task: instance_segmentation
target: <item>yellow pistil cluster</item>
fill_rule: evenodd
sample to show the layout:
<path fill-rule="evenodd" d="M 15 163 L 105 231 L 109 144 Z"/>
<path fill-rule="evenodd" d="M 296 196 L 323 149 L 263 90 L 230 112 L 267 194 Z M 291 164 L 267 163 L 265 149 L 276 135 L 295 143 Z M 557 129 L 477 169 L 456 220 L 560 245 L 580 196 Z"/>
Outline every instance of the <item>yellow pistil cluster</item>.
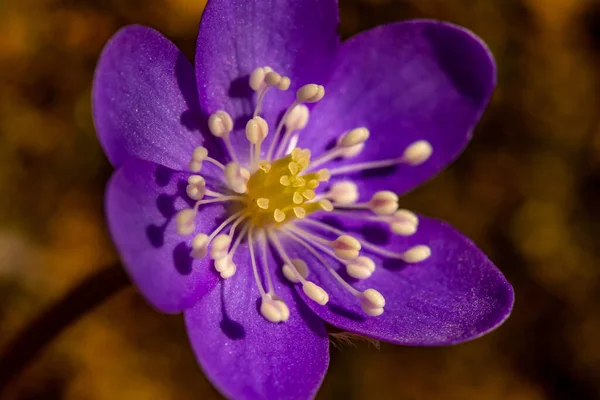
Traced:
<path fill-rule="evenodd" d="M 273 224 L 277 225 L 296 218 L 300 219 L 313 212 L 320 210 L 330 211 L 333 205 L 327 200 L 315 201 L 316 197 L 315 190 L 321 182 L 329 181 L 330 174 L 327 169 L 322 169 L 316 172 L 303 174 L 310 164 L 310 150 L 296 148 L 288 155 L 272 162 L 264 161 L 259 161 L 259 168 L 250 177 L 247 184 L 245 211 L 254 226 L 261 227 Z"/>

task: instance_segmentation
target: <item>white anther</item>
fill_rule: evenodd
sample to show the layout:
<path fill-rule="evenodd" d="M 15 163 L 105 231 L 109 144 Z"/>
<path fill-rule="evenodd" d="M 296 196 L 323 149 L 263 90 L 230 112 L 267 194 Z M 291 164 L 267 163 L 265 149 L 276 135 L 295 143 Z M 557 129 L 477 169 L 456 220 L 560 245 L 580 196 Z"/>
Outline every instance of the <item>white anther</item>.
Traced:
<path fill-rule="evenodd" d="M 291 110 L 285 121 L 285 126 L 288 131 L 302 130 L 307 124 L 309 119 L 310 112 L 307 106 L 301 104 L 298 104 Z"/>
<path fill-rule="evenodd" d="M 361 298 L 361 306 L 363 310 L 367 315 L 372 316 L 378 316 L 382 314 L 384 310 L 385 303 L 385 299 L 381 293 L 374 289 L 367 289 L 362 293 Z"/>
<path fill-rule="evenodd" d="M 217 260 L 224 258 L 228 255 L 229 247 L 231 243 L 231 237 L 226 234 L 219 234 L 213 239 L 212 244 L 210 255 L 212 259 Z"/>
<path fill-rule="evenodd" d="M 237 193 L 242 194 L 246 192 L 247 188 L 247 183 L 250 175 L 248 171 L 235 162 L 229 162 L 225 167 L 224 174 L 227 183 L 230 188 Z"/>
<path fill-rule="evenodd" d="M 431 144 L 428 141 L 423 140 L 417 141 L 408 146 L 404 152 L 402 159 L 407 164 L 414 166 L 420 165 L 429 159 L 433 151 Z"/>
<path fill-rule="evenodd" d="M 217 137 L 222 137 L 228 134 L 232 131 L 233 127 L 233 122 L 231 116 L 227 112 L 223 111 L 218 111 L 215 113 L 210 115 L 208 122 L 209 129 L 212 134 Z"/>
<path fill-rule="evenodd" d="M 208 150 L 206 148 L 202 147 L 197 147 L 196 149 L 195 147 L 192 157 L 192 159 L 189 164 L 189 168 L 192 172 L 196 172 L 197 173 L 201 171 L 203 161 L 207 158 L 208 154 Z"/>
<path fill-rule="evenodd" d="M 364 256 L 360 256 L 356 259 L 346 265 L 346 270 L 349 276 L 356 279 L 364 279 L 368 278 L 372 275 L 375 270 L 375 264 L 373 260 Z"/>
<path fill-rule="evenodd" d="M 192 248 L 191 255 L 196 259 L 201 259 L 205 257 L 207 253 L 208 249 L 208 241 L 209 237 L 205 234 L 201 233 L 195 236 L 192 241 Z"/>
<path fill-rule="evenodd" d="M 303 292 L 311 299 L 321 305 L 327 304 L 329 300 L 329 295 L 324 289 L 310 281 L 306 281 L 303 285 Z"/>
<path fill-rule="evenodd" d="M 370 209 L 375 213 L 379 215 L 391 215 L 398 210 L 398 196 L 394 193 L 390 191 L 379 191 L 374 194 L 369 202 Z"/>
<path fill-rule="evenodd" d="M 260 310 L 261 314 L 269 321 L 274 323 L 283 322 L 287 321 L 290 315 L 289 309 L 283 300 L 277 299 L 273 299 L 270 294 L 265 294 L 262 299 Z"/>
<path fill-rule="evenodd" d="M 282 79 L 281 75 L 274 71 L 271 71 L 266 73 L 264 80 L 267 85 L 272 86 L 277 86 L 281 83 Z"/>
<path fill-rule="evenodd" d="M 425 260 L 430 257 L 431 253 L 431 249 L 425 245 L 418 245 L 406 251 L 402 254 L 402 258 L 405 262 L 410 263 L 417 263 Z"/>
<path fill-rule="evenodd" d="M 340 156 L 344 158 L 350 158 L 355 156 L 362 152 L 365 146 L 365 143 L 362 143 L 346 148 L 340 148 Z"/>
<path fill-rule="evenodd" d="M 307 265 L 303 260 L 299 259 L 292 259 L 291 262 L 296 270 L 302 278 L 306 279 L 309 273 Z M 293 270 L 287 263 L 282 266 L 282 271 L 287 280 L 293 283 L 297 283 L 300 282 Z"/>
<path fill-rule="evenodd" d="M 264 86 L 264 84 L 265 76 L 267 72 L 264 68 L 258 67 L 251 74 L 249 80 L 249 84 L 251 88 L 255 91 L 257 91 L 261 90 Z"/>
<path fill-rule="evenodd" d="M 288 90 L 291 84 L 291 81 L 289 77 L 283 76 L 282 77 L 278 85 L 277 84 L 277 89 L 281 91 L 285 91 Z"/>
<path fill-rule="evenodd" d="M 405 236 L 409 236 L 413 234 L 417 231 L 418 223 L 418 217 L 413 212 L 404 209 L 400 209 L 394 213 L 390 221 L 390 227 L 393 232 L 399 235 Z"/>
<path fill-rule="evenodd" d="M 235 263 L 231 262 L 230 262 L 227 267 L 222 271 L 220 273 L 221 278 L 225 279 L 229 279 L 230 278 L 234 275 L 237 270 L 237 267 Z"/>
<path fill-rule="evenodd" d="M 268 135 L 269 129 L 267 122 L 260 116 L 256 116 L 249 120 L 246 126 L 246 136 L 249 141 L 253 144 L 257 144 L 263 141 Z"/>
<path fill-rule="evenodd" d="M 204 196 L 206 189 L 205 185 L 205 181 L 203 177 L 198 175 L 191 175 L 188 179 L 188 184 L 186 188 L 186 192 L 189 197 L 194 200 L 201 200 Z"/>
<path fill-rule="evenodd" d="M 340 235 L 332 244 L 333 249 L 335 255 L 341 259 L 346 260 L 353 260 L 357 258 L 361 249 L 361 245 L 358 240 L 348 235 Z"/>
<path fill-rule="evenodd" d="M 312 103 L 316 102 L 320 100 L 324 97 L 325 91 L 323 86 L 314 84 L 305 85 L 298 90 L 296 94 L 296 98 L 298 103 Z"/>
<path fill-rule="evenodd" d="M 227 279 L 233 276 L 236 272 L 237 268 L 236 264 L 232 260 L 229 255 L 214 261 L 215 268 L 220 274 L 223 279 Z"/>
<path fill-rule="evenodd" d="M 359 195 L 357 185 L 350 181 L 341 181 L 333 184 L 327 194 L 327 197 L 336 203 L 343 205 L 354 204 L 358 199 Z"/>
<path fill-rule="evenodd" d="M 360 128 L 356 128 L 351 130 L 343 135 L 337 142 L 339 147 L 348 148 L 354 147 L 354 146 L 362 144 L 368 139 L 370 134 L 368 129 L 362 127 Z"/>
<path fill-rule="evenodd" d="M 193 209 L 183 209 L 177 213 L 175 218 L 176 224 L 176 229 L 178 234 L 184 236 L 190 235 L 195 229 L 195 223 L 196 211 Z"/>
<path fill-rule="evenodd" d="M 208 155 L 208 151 L 205 147 L 199 146 L 194 149 L 193 156 L 192 155 L 193 160 L 201 162 L 205 160 Z"/>

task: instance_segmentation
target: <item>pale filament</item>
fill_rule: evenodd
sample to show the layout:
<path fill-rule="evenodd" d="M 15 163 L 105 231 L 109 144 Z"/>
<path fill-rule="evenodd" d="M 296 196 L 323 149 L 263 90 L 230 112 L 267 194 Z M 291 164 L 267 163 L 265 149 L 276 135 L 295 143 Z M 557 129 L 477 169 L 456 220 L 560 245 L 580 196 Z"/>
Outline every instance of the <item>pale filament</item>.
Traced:
<path fill-rule="evenodd" d="M 262 264 L 265 276 L 266 276 L 269 293 L 274 293 L 274 289 L 272 280 L 268 266 L 267 255 L 267 248 L 268 244 L 265 232 L 262 230 L 260 238 L 260 245 L 262 252 Z"/>
<path fill-rule="evenodd" d="M 272 160 L 273 152 L 275 149 L 275 145 L 278 140 L 280 134 L 284 125 L 286 119 L 294 108 L 299 104 L 296 100 L 287 109 L 278 124 L 269 147 L 268 151 L 266 155 L 266 160 L 270 161 Z"/>
<path fill-rule="evenodd" d="M 304 284 L 308 281 L 298 272 L 298 271 L 285 251 L 277 237 L 271 230 L 267 229 L 267 234 L 269 238 L 274 245 L 276 249 L 280 256 L 288 266 L 289 266 L 297 280 Z"/>
<path fill-rule="evenodd" d="M 401 164 L 402 164 L 404 160 L 403 156 L 398 158 L 390 159 L 370 162 L 366 162 L 353 164 L 348 165 L 329 169 L 331 175 L 336 175 L 356 172 L 365 170 L 383 168 Z"/>
<path fill-rule="evenodd" d="M 286 147 L 286 143 L 288 143 L 292 134 L 297 131 L 293 129 L 287 129 L 285 134 L 280 142 L 276 152 L 275 153 L 274 158 L 276 159 L 281 157 L 284 149 L 288 150 L 288 152 L 292 150 L 288 148 L 290 147 L 288 146 Z"/>
<path fill-rule="evenodd" d="M 245 225 L 242 229 L 235 241 L 229 252 L 229 256 L 231 260 L 232 260 L 235 253 L 242 240 L 246 235 L 247 232 L 249 228 L 249 225 Z"/>
<path fill-rule="evenodd" d="M 363 247 L 375 253 L 386 257 L 398 259 L 405 261 L 405 253 L 395 253 L 385 249 L 366 241 L 360 239 L 356 239 L 361 245 Z M 344 232 L 336 228 L 330 226 L 326 224 L 315 220 L 309 219 L 303 219 L 301 220 L 297 220 L 297 223 L 306 223 L 315 226 L 332 233 L 340 235 L 344 235 Z"/>
<path fill-rule="evenodd" d="M 208 238 L 207 245 L 227 226 L 234 220 L 239 218 L 242 213 L 242 211 L 235 213 L 228 218 L 211 233 Z"/>
<path fill-rule="evenodd" d="M 226 169 L 225 168 L 225 166 L 217 160 L 211 157 L 207 157 L 203 160 L 209 162 L 216 166 L 222 170 Z"/>
<path fill-rule="evenodd" d="M 230 139 L 229 138 L 229 134 L 225 134 L 222 138 L 225 144 L 227 150 L 230 156 L 234 162 L 239 164 L 237 154 L 231 143 Z M 224 165 L 223 167 L 223 171 L 225 169 Z"/>
<path fill-rule="evenodd" d="M 282 229 L 281 231 L 289 237 L 302 245 L 321 262 L 340 284 L 347 290 L 355 296 L 360 297 L 361 293 L 344 280 L 327 261 L 323 258 L 319 252 L 315 250 L 313 246 L 316 246 L 327 252 L 326 253 L 335 258 L 339 261 L 345 264 L 343 260 L 338 259 L 333 253 L 325 250 L 324 246 L 320 245 L 317 243 L 310 243 L 298 236 L 297 232 L 291 229 Z"/>
<path fill-rule="evenodd" d="M 251 228 L 248 237 L 248 241 L 249 249 L 253 271 L 254 277 L 259 291 L 262 297 L 266 295 L 266 293 L 264 289 L 258 273 L 258 269 L 256 263 L 253 241 L 252 239 L 253 233 L 253 228 Z"/>
<path fill-rule="evenodd" d="M 202 200 L 197 201 L 194 206 L 194 211 L 198 212 L 198 208 L 202 205 L 221 202 L 236 201 L 244 201 L 244 198 L 240 196 L 219 196 L 217 197 L 212 199 Z"/>
<path fill-rule="evenodd" d="M 237 219 L 232 225 L 228 235 L 232 240 L 235 233 L 237 226 L 247 218 L 247 216 L 243 215 Z"/>
<path fill-rule="evenodd" d="M 328 247 L 322 243 L 315 239 L 320 239 L 305 230 L 304 230 L 295 226 L 290 226 L 281 230 L 290 235 L 290 234 L 299 239 L 305 241 L 315 247 L 319 248 L 333 258 L 345 265 L 349 264 L 351 262 L 349 260 L 345 260 L 339 257 Z"/>

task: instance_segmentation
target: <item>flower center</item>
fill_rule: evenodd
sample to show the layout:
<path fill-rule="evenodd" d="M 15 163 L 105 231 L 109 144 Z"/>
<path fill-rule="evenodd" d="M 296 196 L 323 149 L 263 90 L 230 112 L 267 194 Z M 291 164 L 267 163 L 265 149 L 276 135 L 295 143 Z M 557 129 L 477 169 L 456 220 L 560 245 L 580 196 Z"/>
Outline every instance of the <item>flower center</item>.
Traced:
<path fill-rule="evenodd" d="M 304 173 L 310 164 L 310 150 L 295 148 L 289 155 L 272 162 L 260 161 L 258 170 L 250 176 L 247 185 L 245 211 L 253 225 L 260 228 L 273 224 L 280 224 L 295 219 L 301 219 L 313 212 L 320 210 L 326 210 L 331 208 L 327 200 L 315 201 L 316 195 L 315 191 L 321 182 L 326 182 L 329 178 L 329 171 L 325 169 L 312 173 Z"/>
<path fill-rule="evenodd" d="M 267 254 L 270 243 L 283 262 L 282 273 L 291 283 L 301 284 L 304 295 L 323 306 L 329 301 L 328 293 L 309 279 L 311 272 L 302 258 L 290 259 L 285 248 L 291 243 L 304 249 L 319 262 L 313 268 L 323 268 L 349 293 L 357 298 L 367 316 L 377 316 L 383 313 L 385 304 L 384 296 L 373 288 L 358 291 L 344 279 L 330 261 L 342 264 L 348 276 L 358 280 L 368 279 L 376 269 L 375 261 L 361 253 L 362 248 L 381 257 L 401 260 L 407 263 L 417 263 L 429 257 L 430 248 L 420 244 L 398 254 L 364 240 L 357 239 L 311 216 L 315 211 L 325 211 L 344 217 L 386 224 L 392 233 L 403 236 L 413 235 L 418 229 L 418 216 L 407 210 L 398 210 L 398 196 L 390 191 L 376 192 L 369 201 L 359 202 L 359 186 L 347 179 L 330 184 L 328 190 L 318 190 L 334 176 L 347 175 L 361 171 L 400 165 L 417 166 L 427 161 L 434 150 L 427 141 L 418 141 L 408 146 L 400 157 L 369 162 L 357 163 L 331 169 L 317 168 L 336 158 L 353 158 L 362 151 L 370 135 L 369 129 L 359 127 L 342 134 L 331 149 L 311 160 L 311 150 L 297 148 L 298 134 L 308 123 L 309 111 L 305 104 L 319 101 L 324 95 L 324 87 L 313 84 L 305 85 L 296 92 L 296 100 L 288 108 L 274 130 L 268 150 L 261 147 L 269 132 L 269 125 L 260 115 L 264 97 L 270 89 L 287 90 L 291 80 L 266 67 L 256 69 L 250 76 L 250 86 L 257 93 L 254 115 L 246 125 L 245 133 L 249 144 L 249 162 L 242 165 L 229 139 L 233 126 L 232 118 L 224 111 L 217 111 L 208 118 L 209 132 L 222 140 L 232 161 L 225 165 L 209 156 L 207 148 L 199 147 L 194 150 L 188 169 L 194 173 L 188 178 L 187 195 L 196 202 L 193 208 L 181 210 L 175 217 L 179 235 L 191 235 L 195 230 L 195 221 L 200 208 L 208 204 L 225 202 L 233 204 L 227 217 L 212 233 L 196 233 L 191 242 L 193 257 L 199 259 L 209 255 L 214 261 L 214 266 L 224 280 L 236 274 L 235 253 L 243 239 L 247 240 L 253 274 L 262 299 L 260 312 L 270 322 L 282 322 L 289 318 L 289 310 L 284 300 L 275 294 Z M 209 189 L 200 173 L 205 162 L 219 168 L 225 186 L 219 190 Z M 257 262 L 256 244 L 260 247 L 262 263 Z"/>

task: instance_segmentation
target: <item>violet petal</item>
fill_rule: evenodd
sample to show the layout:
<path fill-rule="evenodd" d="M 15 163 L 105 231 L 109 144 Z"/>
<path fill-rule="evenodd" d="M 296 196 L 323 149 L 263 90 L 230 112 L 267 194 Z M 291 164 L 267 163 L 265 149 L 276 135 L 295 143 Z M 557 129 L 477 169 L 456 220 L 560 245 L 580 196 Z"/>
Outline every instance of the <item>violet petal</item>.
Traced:
<path fill-rule="evenodd" d="M 419 166 L 403 166 L 359 172 L 348 175 L 357 181 L 364 178 L 365 186 L 361 194 L 368 197 L 376 190 L 390 190 L 401 194 L 426 181 L 454 160 L 466 145 L 491 96 L 496 80 L 495 64 L 491 54 L 483 42 L 468 30 L 447 23 L 418 20 L 380 26 L 351 38 L 341 46 L 332 79 L 326 86 L 326 96 L 314 109 L 309 124 L 299 137 L 298 147 L 309 147 L 316 156 L 335 142 L 338 136 L 348 130 L 365 126 L 372 132 L 363 151 L 356 157 L 338 162 L 329 163 L 329 168 L 358 162 L 374 161 L 399 157 L 408 145 L 419 140 L 428 140 L 434 149 L 430 160 Z"/>
<path fill-rule="evenodd" d="M 332 258 L 328 260 L 359 292 L 371 288 L 381 292 L 386 301 L 383 314 L 376 317 L 369 317 L 362 311 L 359 300 L 342 287 L 318 262 L 303 255 L 311 271 L 309 278 L 326 289 L 331 297 L 326 307 L 320 306 L 304 296 L 305 301 L 313 311 L 327 322 L 339 328 L 398 344 L 420 346 L 449 345 L 474 339 L 494 329 L 507 319 L 512 309 L 514 298 L 513 289 L 502 274 L 484 254 L 469 240 L 446 223 L 421 216 L 417 233 L 407 238 L 389 234 L 383 224 L 364 224 L 351 219 L 336 219 L 334 223 L 353 236 L 374 242 L 391 251 L 402 252 L 416 245 L 424 244 L 430 246 L 432 255 L 425 261 L 414 264 L 408 264 L 400 260 L 376 256 L 363 247 L 361 254 L 372 258 L 376 264 L 376 269 L 372 276 L 363 280 L 355 280 L 347 275 L 344 268 Z"/>
<path fill-rule="evenodd" d="M 111 163 L 117 167 L 133 157 L 149 160 L 174 169 L 186 169 L 194 148 L 203 141 L 198 130 L 200 125 L 200 114 L 193 68 L 190 63 L 177 47 L 158 32 L 150 28 L 141 26 L 128 26 L 116 33 L 103 50 L 96 70 L 92 93 L 94 119 L 100 141 Z"/>
<path fill-rule="evenodd" d="M 200 300 L 194 307 L 185 311 L 185 319 L 190 340 L 200 364 L 209 379 L 226 397 L 236 399 L 305 399 L 314 397 L 326 372 L 329 363 L 328 338 L 323 322 L 306 307 L 292 288 L 280 281 L 278 276 L 274 277 L 275 292 L 285 301 L 290 310 L 289 321 L 278 323 L 269 322 L 259 313 L 260 298 L 251 267 L 247 245 L 243 244 L 238 249 L 234 258 L 238 268 L 234 276 L 220 281 L 214 289 Z M 270 257 L 271 270 L 280 262 Z"/>
<path fill-rule="evenodd" d="M 195 303 L 197 299 L 216 285 L 217 276 L 213 271 L 208 260 L 193 260 L 190 256 L 190 245 L 191 237 L 182 237 L 176 232 L 174 217 L 178 210 L 190 207 L 185 192 L 187 181 L 187 174 L 173 171 L 148 161 L 130 160 L 115 172 L 108 185 L 106 195 L 106 210 L 109 229 L 122 260 L 133 281 L 141 292 L 154 307 L 164 312 L 179 312 Z M 224 205 L 206 205 L 201 208 L 196 220 L 196 231 L 210 233 L 222 220 L 226 212 Z"/>
<path fill-rule="evenodd" d="M 263 115 L 274 132 L 277 117 L 295 100 L 295 89 L 307 83 L 324 84 L 328 79 L 339 42 L 337 31 L 338 15 L 337 0 L 309 0 L 299 1 L 291 0 L 271 2 L 252 0 L 212 0 L 207 3 L 201 20 L 195 61 L 200 101 L 203 110 L 210 113 L 225 109 L 234 119 L 236 130 L 230 137 L 241 161 L 247 160 L 249 147 L 243 131 L 247 120 L 253 116 L 255 96 L 248 83 L 249 76 L 255 68 L 269 66 L 279 73 L 291 77 L 292 85 L 285 93 L 272 88 L 264 100 Z M 267 146 L 273 133 L 266 139 Z"/>

